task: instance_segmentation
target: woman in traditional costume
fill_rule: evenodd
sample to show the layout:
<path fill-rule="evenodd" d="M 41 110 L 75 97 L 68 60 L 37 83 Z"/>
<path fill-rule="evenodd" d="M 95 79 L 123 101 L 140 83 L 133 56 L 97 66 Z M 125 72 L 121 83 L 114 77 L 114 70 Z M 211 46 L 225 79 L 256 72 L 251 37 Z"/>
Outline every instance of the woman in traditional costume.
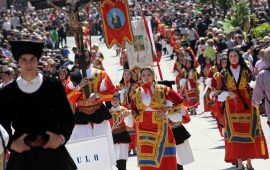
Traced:
<path fill-rule="evenodd" d="M 225 131 L 224 135 L 225 139 L 225 162 L 238 162 L 238 169 L 245 169 L 243 161 L 247 160 L 247 169 L 252 170 L 253 168 L 251 161 L 253 159 L 266 159 L 269 157 L 267 147 L 260 123 L 260 115 L 257 113 L 256 115 L 256 110 L 251 104 L 251 90 L 248 83 L 251 81 L 251 71 L 249 70 L 239 52 L 235 50 L 231 50 L 229 54 L 227 65 L 226 69 L 221 73 L 221 89 L 216 89 L 222 91 L 218 96 L 218 101 L 225 102 L 225 110 L 224 115 L 225 123 Z"/>
<path fill-rule="evenodd" d="M 135 91 L 138 86 L 138 85 L 133 79 L 130 70 L 124 70 L 123 75 L 121 81 L 117 84 L 116 88 L 119 90 L 120 94 L 120 104 L 126 108 L 130 109 L 131 105 L 131 100 L 134 95 Z M 137 143 L 136 138 L 136 126 L 134 123 L 134 127 L 127 127 L 128 132 L 130 136 L 131 140 L 129 147 L 129 151 L 133 150 L 133 153 L 135 156 L 136 152 Z"/>
<path fill-rule="evenodd" d="M 184 57 L 185 59 L 184 54 L 183 52 L 179 52 L 177 55 L 177 58 L 174 65 L 173 70 L 173 71 L 177 71 L 179 73 L 182 69 L 183 67 L 184 69 Z"/>
<path fill-rule="evenodd" d="M 150 67 L 145 67 L 141 69 L 142 86 L 137 89 L 133 99 L 133 103 L 134 117 L 136 121 L 137 125 L 138 153 L 138 164 L 141 170 L 166 170 L 168 169 L 173 170 L 177 170 L 176 161 L 176 146 L 174 137 L 170 126 L 169 125 L 168 119 L 174 122 L 178 122 L 181 121 L 183 109 L 182 101 L 183 101 L 176 91 L 173 90 L 166 86 L 157 84 L 154 79 L 154 70 Z M 166 106 L 166 99 L 173 103 L 172 107 L 168 108 Z"/>
<path fill-rule="evenodd" d="M 204 112 L 211 112 L 212 116 L 214 117 L 214 116 L 211 111 L 214 103 L 212 99 L 211 100 L 209 96 L 211 92 L 210 85 L 211 87 L 211 80 L 214 74 L 217 70 L 215 66 L 214 65 L 213 67 L 214 63 L 211 59 L 212 58 L 206 57 L 205 59 L 205 63 L 201 71 L 201 75 L 200 79 L 203 80 L 204 80 L 205 86 L 203 94 L 204 100 Z"/>
<path fill-rule="evenodd" d="M 189 56 L 185 58 L 186 62 L 185 68 L 186 72 L 186 77 L 181 79 L 179 82 L 181 91 L 184 99 L 184 104 L 191 113 L 191 115 L 193 115 L 197 114 L 196 112 L 196 108 L 197 108 L 200 102 L 199 95 L 199 89 L 197 83 L 198 77 L 196 69 L 194 67 L 194 63 L 193 59 Z"/>
<path fill-rule="evenodd" d="M 224 83 L 222 83 L 221 74 L 226 68 L 227 64 L 227 53 L 219 57 L 218 57 L 220 61 L 220 71 L 214 73 L 213 77 L 211 79 L 211 87 L 210 85 L 211 91 L 209 95 L 210 99 L 214 101 L 214 103 L 212 107 L 212 115 L 216 118 L 219 131 L 221 136 L 223 137 L 224 119 L 223 115 L 224 113 L 224 102 L 221 102 L 217 100 L 217 97 L 220 92 L 221 94 L 221 90 Z"/>

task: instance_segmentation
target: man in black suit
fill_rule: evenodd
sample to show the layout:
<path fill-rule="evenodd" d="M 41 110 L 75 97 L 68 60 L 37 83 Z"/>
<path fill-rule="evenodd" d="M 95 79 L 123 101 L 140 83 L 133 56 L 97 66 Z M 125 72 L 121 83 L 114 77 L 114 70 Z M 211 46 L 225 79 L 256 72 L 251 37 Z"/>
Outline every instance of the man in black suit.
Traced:
<path fill-rule="evenodd" d="M 44 76 L 37 71 L 38 63 L 43 51 L 44 45 L 43 43 L 32 42 L 28 41 L 13 41 L 11 44 L 13 56 L 18 63 L 21 69 L 21 76 L 14 81 L 3 88 L 0 92 L 0 124 L 8 131 L 10 138 L 8 148 L 11 154 L 7 168 L 7 170 L 73 170 L 77 169 L 76 166 L 65 147 L 66 142 L 68 141 L 72 132 L 74 125 L 74 117 L 61 82 L 55 79 Z"/>

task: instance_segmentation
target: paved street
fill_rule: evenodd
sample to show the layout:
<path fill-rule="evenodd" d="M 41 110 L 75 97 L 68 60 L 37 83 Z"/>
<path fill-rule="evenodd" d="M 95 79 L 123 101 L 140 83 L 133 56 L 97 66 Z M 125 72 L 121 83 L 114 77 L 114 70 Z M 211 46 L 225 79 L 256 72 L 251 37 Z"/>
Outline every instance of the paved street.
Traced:
<path fill-rule="evenodd" d="M 184 169 L 189 170 L 231 170 L 235 169 L 232 165 L 224 162 L 224 142 L 221 137 L 216 126 L 216 122 L 211 118 L 210 113 L 204 113 L 203 115 L 191 117 L 191 122 L 185 126 L 192 136 L 190 139 L 190 143 L 193 151 L 195 162 L 191 164 L 184 167 Z M 115 84 L 120 80 L 122 73 L 122 68 L 119 64 L 119 56 L 115 56 L 116 52 L 112 49 L 107 49 L 105 44 L 100 44 L 101 51 L 103 52 L 105 59 L 103 63 L 106 70 L 109 75 Z M 161 66 L 164 79 L 170 80 L 174 80 L 175 76 L 172 72 L 174 61 L 169 59 L 170 58 L 163 57 L 161 62 Z M 254 160 L 253 163 L 255 170 L 270 170 L 270 160 Z M 270 148 L 270 131 L 266 123 L 266 117 L 262 117 L 261 121 L 268 145 Z M 135 170 L 139 169 L 136 165 L 136 157 L 129 157 L 127 170 Z M 71 48 L 74 44 L 74 40 L 69 38 L 68 45 Z M 94 42 L 99 43 L 98 37 L 93 37 L 92 40 Z M 197 112 L 200 113 L 203 111 L 202 106 L 200 106 Z M 156 74 L 158 73 L 156 67 L 154 67 L 156 70 Z"/>

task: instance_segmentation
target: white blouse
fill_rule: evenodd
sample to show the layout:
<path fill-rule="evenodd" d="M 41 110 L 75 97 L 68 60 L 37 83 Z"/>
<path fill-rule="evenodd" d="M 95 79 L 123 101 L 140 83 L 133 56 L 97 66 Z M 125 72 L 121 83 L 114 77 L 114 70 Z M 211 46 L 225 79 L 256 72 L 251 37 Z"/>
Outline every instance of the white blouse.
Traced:
<path fill-rule="evenodd" d="M 29 94 L 36 92 L 41 86 L 43 82 L 43 75 L 39 73 L 38 73 L 37 77 L 32 80 L 33 81 L 28 81 L 24 80 L 21 76 L 17 78 L 17 80 L 16 81 L 18 86 L 20 90 L 26 93 L 30 93 Z"/>
<path fill-rule="evenodd" d="M 233 69 L 231 65 L 230 68 L 230 69 L 233 75 L 236 82 L 238 82 L 238 80 L 240 76 L 240 68 L 242 68 L 238 65 L 237 69 Z"/>
<path fill-rule="evenodd" d="M 240 77 L 240 70 L 241 66 L 238 66 L 237 69 L 233 69 L 231 65 L 230 68 L 230 69 L 234 77 L 236 83 L 237 83 Z M 218 101 L 222 102 L 226 101 L 226 100 L 229 95 L 227 91 L 223 91 L 222 93 L 218 95 Z"/>

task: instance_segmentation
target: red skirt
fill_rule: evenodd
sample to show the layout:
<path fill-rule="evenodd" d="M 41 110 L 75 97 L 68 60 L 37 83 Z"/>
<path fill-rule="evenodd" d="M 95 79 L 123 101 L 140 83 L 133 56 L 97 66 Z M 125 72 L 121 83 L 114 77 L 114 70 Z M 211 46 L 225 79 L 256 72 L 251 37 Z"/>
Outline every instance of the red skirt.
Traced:
<path fill-rule="evenodd" d="M 248 159 L 269 159 L 267 146 L 264 136 L 262 139 L 260 136 L 256 136 L 255 138 L 255 142 L 253 143 L 229 143 L 226 139 L 225 142 L 225 161 L 228 162 L 233 162 L 237 161 L 237 159 L 247 160 Z"/>
<path fill-rule="evenodd" d="M 253 107 L 247 108 L 244 107 L 239 98 L 236 98 L 236 101 L 232 100 L 227 100 L 225 104 L 226 113 L 225 116 L 225 130 L 226 130 L 224 135 L 225 139 L 225 162 L 233 162 L 239 159 L 245 160 L 250 159 L 268 159 L 268 151 L 267 146 L 260 122 L 260 116 Z M 246 99 L 248 105 L 251 106 L 250 100 Z"/>
<path fill-rule="evenodd" d="M 177 163 L 176 157 L 163 157 L 162 161 L 161 162 L 161 166 L 159 168 L 149 167 L 140 167 L 140 170 L 177 170 L 177 165 L 176 161 Z"/>
<path fill-rule="evenodd" d="M 138 124 L 137 134 L 138 144 L 138 164 L 141 170 L 177 170 L 177 167 L 175 141 L 173 133 L 167 119 L 157 117 L 157 112 L 145 111 L 141 113 L 141 117 Z"/>

